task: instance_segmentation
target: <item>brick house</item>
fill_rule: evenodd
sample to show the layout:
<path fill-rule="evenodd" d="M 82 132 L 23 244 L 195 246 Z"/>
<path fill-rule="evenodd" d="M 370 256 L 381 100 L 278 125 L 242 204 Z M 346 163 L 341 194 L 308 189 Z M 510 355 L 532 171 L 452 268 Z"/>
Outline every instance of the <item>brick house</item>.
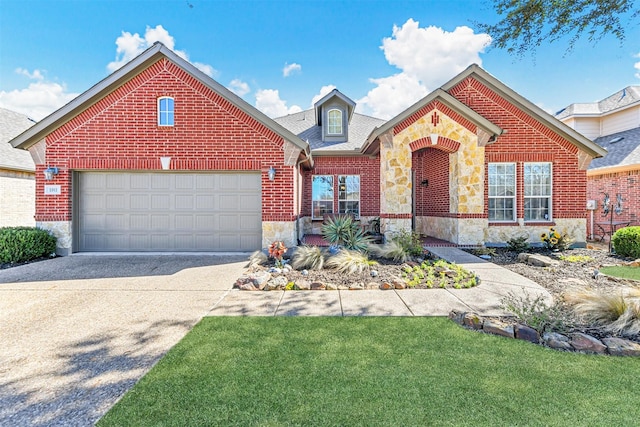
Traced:
<path fill-rule="evenodd" d="M 68 104 L 13 140 L 13 146 L 30 150 L 36 160 L 37 177 L 36 222 L 59 235 L 59 252 L 96 251 L 250 251 L 281 239 L 291 246 L 319 228 L 324 214 L 348 212 L 364 222 L 379 216 L 385 235 L 407 228 L 461 245 L 499 244 L 523 232 L 539 242 L 539 234 L 553 224 L 568 230 L 579 244 L 586 240 L 585 206 L 586 170 L 591 160 L 606 153 L 600 147 L 528 102 L 475 64 L 391 120 L 385 121 L 355 113 L 356 103 L 335 89 L 309 109 L 274 121 L 158 43 Z M 43 170 L 58 171 L 46 180 Z"/>
<path fill-rule="evenodd" d="M 35 169 L 34 162 L 28 152 L 13 148 L 9 141 L 36 123 L 25 115 L 0 107 L 0 227 L 27 226 L 35 226 Z"/>
<path fill-rule="evenodd" d="M 596 210 L 594 214 L 594 222 L 608 222 L 611 218 L 603 217 L 602 206 L 605 193 L 609 195 L 611 201 L 615 203 L 618 193 L 623 199 L 621 215 L 614 214 L 613 221 L 628 222 L 634 225 L 640 225 L 640 86 L 629 86 L 600 101 L 589 103 L 574 103 L 557 113 L 556 117 L 563 122 L 591 139 L 608 152 L 607 156 L 593 160 L 587 171 L 587 199 L 596 201 Z M 598 228 L 589 223 L 590 234 L 598 233 Z"/>

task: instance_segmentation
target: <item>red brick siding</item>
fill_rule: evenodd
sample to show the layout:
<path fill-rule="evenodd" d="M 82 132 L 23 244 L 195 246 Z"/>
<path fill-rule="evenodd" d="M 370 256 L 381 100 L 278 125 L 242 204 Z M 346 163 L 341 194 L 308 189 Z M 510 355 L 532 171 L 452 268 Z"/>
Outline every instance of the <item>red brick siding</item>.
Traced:
<path fill-rule="evenodd" d="M 449 202 L 449 154 L 442 150 L 431 148 L 427 148 L 414 153 L 412 161 L 415 174 L 416 216 L 428 216 L 447 217 L 450 209 Z M 424 179 L 428 180 L 428 186 L 420 185 Z"/>
<path fill-rule="evenodd" d="M 312 194 L 312 175 L 334 175 L 334 208 L 337 212 L 338 204 L 337 175 L 360 175 L 360 216 L 378 216 L 380 213 L 380 168 L 379 157 L 371 158 L 364 156 L 336 157 L 317 157 L 314 158 L 315 162 L 313 170 L 307 170 L 303 171 L 302 210 L 301 216 L 311 216 Z"/>
<path fill-rule="evenodd" d="M 283 139 L 217 94 L 167 59 L 161 59 L 47 136 L 46 163 L 60 168 L 60 173 L 51 184 L 61 184 L 63 194 L 59 196 L 42 196 L 42 174 L 38 173 L 36 212 L 36 220 L 71 220 L 70 170 L 161 170 L 159 156 L 171 156 L 171 170 L 200 171 L 224 171 L 229 170 L 262 171 L 262 189 L 263 221 L 290 221 L 295 219 L 293 185 L 294 168 L 283 164 Z M 171 127 L 157 127 L 157 99 L 161 96 L 170 96 L 175 98 L 175 125 Z M 278 170 L 274 183 L 268 180 L 266 172 L 271 165 Z"/>
<path fill-rule="evenodd" d="M 517 217 L 522 218 L 524 214 L 523 199 L 522 162 L 553 162 L 553 210 L 552 214 L 554 218 L 584 218 L 586 214 L 585 210 L 586 192 L 586 172 L 578 169 L 578 148 L 476 80 L 469 77 L 450 90 L 450 94 L 480 114 L 506 131 L 496 142 L 487 146 L 485 162 L 517 162 L 518 177 L 517 188 Z M 485 179 L 485 215 L 487 212 L 487 181 Z"/>
<path fill-rule="evenodd" d="M 609 216 L 604 217 L 602 213 L 604 193 L 608 193 L 612 204 L 614 205 L 616 201 L 616 195 L 621 193 L 623 200 L 623 212 L 619 215 L 614 213 L 613 218 L 614 221 L 632 221 L 632 225 L 640 225 L 640 169 L 636 170 L 588 177 L 587 184 L 587 200 L 597 200 L 598 207 L 594 214 L 594 222 L 604 222 L 610 220 Z"/>

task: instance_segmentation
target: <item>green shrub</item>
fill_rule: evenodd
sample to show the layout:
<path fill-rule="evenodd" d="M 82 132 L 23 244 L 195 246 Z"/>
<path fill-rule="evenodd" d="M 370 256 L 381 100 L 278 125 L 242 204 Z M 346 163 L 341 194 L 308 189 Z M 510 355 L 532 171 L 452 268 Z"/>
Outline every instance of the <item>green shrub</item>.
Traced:
<path fill-rule="evenodd" d="M 520 236 L 509 239 L 507 242 L 507 250 L 514 252 L 524 252 L 529 251 L 530 245 L 527 241 L 529 236 Z"/>
<path fill-rule="evenodd" d="M 565 323 L 565 317 L 562 315 L 561 308 L 557 303 L 550 306 L 545 303 L 543 295 L 539 295 L 534 298 L 527 292 L 523 290 L 523 295 L 517 294 L 510 292 L 501 300 L 501 304 L 502 308 L 513 313 L 522 323 L 538 331 L 541 335 L 545 332 L 551 331 L 562 330 Z"/>
<path fill-rule="evenodd" d="M 10 263 L 25 262 L 42 257 L 50 256 L 55 253 L 56 245 L 56 238 L 46 230 L 30 227 L 8 227 L 4 228 L 0 228 L 0 262 Z"/>
<path fill-rule="evenodd" d="M 394 235 L 391 239 L 392 241 L 397 243 L 404 248 L 407 253 L 413 256 L 420 256 L 423 252 L 423 248 L 421 240 L 419 233 L 404 229 L 394 234 Z"/>
<path fill-rule="evenodd" d="M 324 265 L 324 256 L 320 248 L 316 246 L 299 246 L 293 255 L 291 261 L 291 266 L 295 269 L 300 270 L 304 269 L 315 270 L 321 270 Z"/>
<path fill-rule="evenodd" d="M 616 253 L 621 256 L 630 257 L 636 259 L 640 258 L 640 226 L 633 226 L 622 228 L 616 231 L 612 237 L 612 243 Z"/>

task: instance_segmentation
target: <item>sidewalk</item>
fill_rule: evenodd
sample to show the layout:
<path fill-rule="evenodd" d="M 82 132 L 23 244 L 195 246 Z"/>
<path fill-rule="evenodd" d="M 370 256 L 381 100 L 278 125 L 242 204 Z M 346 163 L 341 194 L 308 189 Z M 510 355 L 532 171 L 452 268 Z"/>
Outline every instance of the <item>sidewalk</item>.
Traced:
<path fill-rule="evenodd" d="M 549 304 L 552 299 L 550 293 L 536 283 L 505 268 L 483 260 L 459 249 L 450 247 L 426 247 L 431 253 L 450 262 L 454 262 L 477 274 L 481 282 L 479 286 L 469 289 L 388 290 L 338 291 L 285 291 L 253 292 L 230 290 L 223 295 L 216 303 L 207 316 L 446 316 L 451 310 L 464 311 L 473 311 L 484 316 L 498 316 L 511 314 L 500 308 L 500 300 L 510 292 L 519 295 L 526 292 L 533 297 L 542 295 Z"/>

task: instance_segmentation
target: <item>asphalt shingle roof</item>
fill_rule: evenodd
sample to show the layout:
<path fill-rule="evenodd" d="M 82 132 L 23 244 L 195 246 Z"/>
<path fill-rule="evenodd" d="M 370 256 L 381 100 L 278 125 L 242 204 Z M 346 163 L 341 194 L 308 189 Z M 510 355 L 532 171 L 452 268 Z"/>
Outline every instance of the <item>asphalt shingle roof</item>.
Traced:
<path fill-rule="evenodd" d="M 593 141 L 607 150 L 608 154 L 601 158 L 593 159 L 589 167 L 589 170 L 616 166 L 637 165 L 640 167 L 640 128 L 635 128 L 610 135 L 599 137 Z"/>
<path fill-rule="evenodd" d="M 600 101 L 589 103 L 577 103 L 571 104 L 556 114 L 556 118 L 561 119 L 573 115 L 597 115 L 604 114 L 609 112 L 640 101 L 640 86 L 629 86 Z"/>
<path fill-rule="evenodd" d="M 29 152 L 25 150 L 16 149 L 8 142 L 11 140 L 36 123 L 30 119 L 25 115 L 6 109 L 0 107 L 0 169 L 5 169 L 27 171 L 35 171 L 34 163 Z"/>
<path fill-rule="evenodd" d="M 351 151 L 358 152 L 364 144 L 371 133 L 375 128 L 385 123 L 385 120 L 379 119 L 356 113 L 354 113 L 348 126 L 348 138 L 346 142 L 326 142 L 322 141 L 321 127 L 316 125 L 315 118 L 315 109 L 311 109 L 274 119 L 278 123 L 302 139 L 308 141 L 312 153 L 317 154 L 324 152 L 342 151 L 345 152 Z"/>

